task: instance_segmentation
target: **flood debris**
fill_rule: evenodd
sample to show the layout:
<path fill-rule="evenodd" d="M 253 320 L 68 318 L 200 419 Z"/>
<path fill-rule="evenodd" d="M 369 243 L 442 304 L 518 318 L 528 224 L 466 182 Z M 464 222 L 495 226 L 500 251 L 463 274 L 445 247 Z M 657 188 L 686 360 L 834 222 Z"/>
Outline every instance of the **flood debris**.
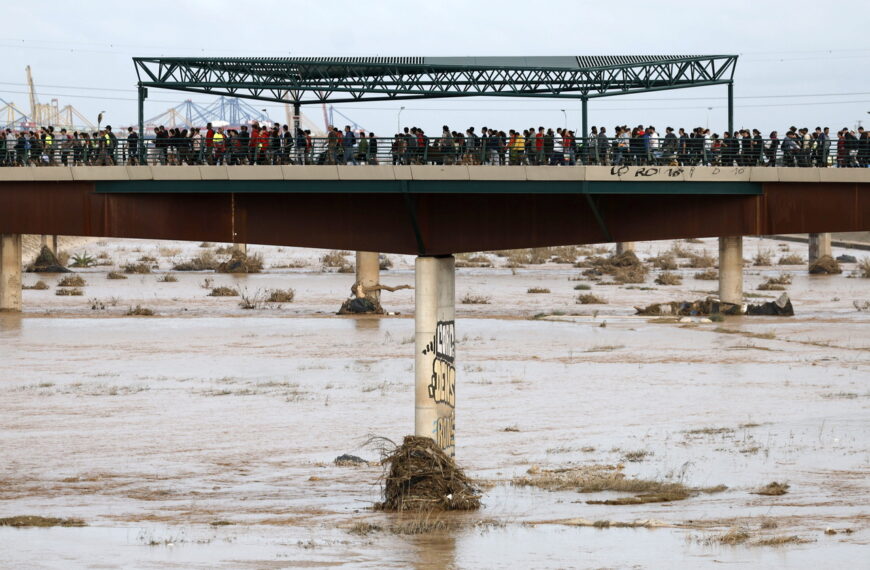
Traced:
<path fill-rule="evenodd" d="M 750 534 L 745 530 L 738 528 L 733 528 L 716 539 L 720 544 L 733 545 L 741 544 L 749 540 Z"/>
<path fill-rule="evenodd" d="M 229 259 L 219 264 L 215 271 L 219 273 L 258 273 L 262 271 L 264 265 L 262 257 L 259 253 L 249 256 L 241 250 L 234 248 Z"/>
<path fill-rule="evenodd" d="M 388 511 L 408 511 L 475 510 L 480 508 L 480 492 L 473 483 L 457 465 L 454 460 L 445 454 L 431 438 L 418 436 L 406 436 L 400 446 L 396 446 L 384 456 L 383 463 L 386 470 L 384 477 L 383 501 L 375 505 L 376 509 Z"/>
<path fill-rule="evenodd" d="M 641 307 L 635 306 L 636 314 L 643 316 L 707 316 L 719 314 L 724 315 L 744 315 L 793 316 L 794 312 L 793 306 L 787 293 L 783 293 L 779 298 L 774 301 L 757 304 L 744 305 L 724 302 L 712 296 L 702 300 L 692 301 L 677 301 L 665 303 L 657 303 Z"/>
<path fill-rule="evenodd" d="M 745 314 L 752 316 L 794 316 L 794 308 L 787 293 L 784 293 L 774 301 L 758 304 L 752 304 L 748 305 Z"/>
<path fill-rule="evenodd" d="M 754 541 L 750 544 L 753 546 L 780 546 L 792 544 L 805 544 L 813 541 L 802 538 L 795 535 L 784 535 L 782 536 L 776 536 L 764 538 Z"/>
<path fill-rule="evenodd" d="M 216 270 L 219 264 L 217 259 L 211 251 L 206 250 L 189 260 L 173 265 L 172 270 L 175 271 L 197 271 Z"/>
<path fill-rule="evenodd" d="M 341 315 L 350 314 L 382 314 L 385 312 L 379 302 L 363 297 L 352 297 L 345 301 L 340 308 L 337 314 Z"/>
<path fill-rule="evenodd" d="M 43 273 L 67 273 L 71 272 L 68 268 L 64 267 L 55 254 L 46 246 L 42 246 L 39 254 L 35 260 L 26 269 L 27 272 Z"/>
<path fill-rule="evenodd" d="M 58 518 L 28 515 L 19 515 L 10 517 L 0 518 L 0 526 L 21 527 L 53 527 L 57 526 L 66 527 L 81 527 L 86 526 L 86 523 L 80 519 L 70 518 Z"/>
<path fill-rule="evenodd" d="M 550 520 L 532 521 L 526 524 L 533 525 L 559 525 L 581 527 L 589 527 L 601 529 L 614 528 L 656 528 L 668 526 L 665 522 L 654 519 L 641 519 L 633 521 L 593 520 L 582 518 L 572 518 L 570 519 L 560 519 Z"/>
<path fill-rule="evenodd" d="M 781 483 L 774 481 L 755 491 L 752 493 L 755 494 L 769 496 L 778 496 L 786 494 L 790 486 L 786 483 Z"/>
<path fill-rule="evenodd" d="M 651 503 L 679 501 L 703 493 L 718 493 L 728 489 L 723 485 L 706 488 L 692 488 L 678 482 L 627 478 L 623 472 L 624 465 L 594 464 L 547 470 L 534 466 L 528 470 L 527 475 L 514 478 L 512 484 L 519 486 L 531 486 L 552 491 L 576 491 L 582 493 L 590 493 L 608 491 L 634 493 L 634 496 L 623 497 L 605 500 L 589 500 L 586 504 L 615 505 L 631 505 Z"/>
<path fill-rule="evenodd" d="M 846 254 L 843 254 L 836 257 L 836 261 L 840 263 L 857 263 L 857 258 L 854 256 Z"/>
<path fill-rule="evenodd" d="M 280 289 L 270 290 L 269 296 L 266 300 L 266 302 L 271 303 L 292 303 L 295 297 L 295 289 L 289 288 L 285 290 Z"/>
<path fill-rule="evenodd" d="M 637 257 L 634 252 L 629 250 L 622 253 L 605 257 L 596 256 L 588 258 L 584 263 L 574 265 L 590 268 L 583 271 L 583 275 L 591 279 L 596 280 L 605 275 L 609 276 L 617 283 L 644 283 L 649 269 Z"/>
<path fill-rule="evenodd" d="M 128 316 L 154 316 L 155 312 L 151 309 L 138 304 L 134 307 L 130 306 L 125 314 Z"/>
<path fill-rule="evenodd" d="M 348 454 L 342 454 L 334 459 L 334 464 L 341 467 L 354 466 L 368 466 L 369 462 L 362 458 L 354 455 Z"/>
<path fill-rule="evenodd" d="M 209 293 L 208 296 L 215 297 L 222 297 L 239 296 L 239 291 L 235 288 L 225 286 L 214 287 Z"/>
<path fill-rule="evenodd" d="M 707 297 L 706 299 L 694 301 L 676 301 L 664 303 L 657 303 L 641 307 L 635 306 L 636 314 L 643 316 L 708 316 L 713 314 L 734 315 L 742 314 L 744 310 L 743 305 L 723 302 L 714 297 Z"/>
<path fill-rule="evenodd" d="M 837 261 L 829 255 L 825 255 L 810 264 L 809 269 L 809 274 L 840 274 L 842 271 Z"/>
<path fill-rule="evenodd" d="M 35 284 L 31 285 L 26 285 L 22 286 L 22 290 L 45 290 L 49 289 L 49 285 L 43 280 L 38 280 Z"/>
<path fill-rule="evenodd" d="M 82 287 L 86 285 L 85 280 L 79 275 L 72 274 L 64 277 L 58 282 L 57 287 Z"/>
<path fill-rule="evenodd" d="M 358 281 L 351 286 L 351 296 L 341 306 L 337 314 L 341 315 L 350 314 L 384 314 L 385 312 L 380 303 L 378 292 L 383 291 L 393 292 L 404 289 L 413 289 L 413 287 L 407 284 L 394 287 L 380 284 L 371 287 L 367 287 Z"/>

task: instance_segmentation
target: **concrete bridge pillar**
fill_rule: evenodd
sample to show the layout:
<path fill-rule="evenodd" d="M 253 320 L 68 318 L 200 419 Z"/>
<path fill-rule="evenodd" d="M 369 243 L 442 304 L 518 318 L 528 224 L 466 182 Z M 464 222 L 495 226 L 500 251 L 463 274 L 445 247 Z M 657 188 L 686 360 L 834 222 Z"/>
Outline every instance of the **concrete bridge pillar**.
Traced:
<path fill-rule="evenodd" d="M 456 378 L 455 355 L 455 260 L 453 256 L 439 257 L 420 257 L 416 259 L 415 292 L 415 435 L 432 438 L 450 457 L 455 456 L 455 382 Z"/>
<path fill-rule="evenodd" d="M 743 300 L 743 243 L 741 235 L 734 237 L 719 237 L 719 297 L 721 301 L 734 304 L 742 304 Z"/>
<path fill-rule="evenodd" d="M 0 311 L 21 311 L 22 305 L 22 245 L 21 234 L 0 234 Z"/>
<path fill-rule="evenodd" d="M 616 242 L 616 253 L 617 255 L 627 252 L 625 251 L 630 251 L 635 252 L 635 242 Z"/>
<path fill-rule="evenodd" d="M 380 297 L 379 280 L 379 252 L 373 252 L 357 251 L 355 267 L 356 275 L 356 280 L 355 287 L 362 287 L 363 296 L 372 302 L 375 306 L 379 306 Z"/>
<path fill-rule="evenodd" d="M 41 235 L 41 242 L 40 247 L 48 247 L 56 256 L 58 252 L 58 236 L 54 235 Z"/>
<path fill-rule="evenodd" d="M 831 233 L 810 233 L 808 236 L 809 249 L 808 254 L 808 263 L 810 267 L 823 256 L 832 256 Z"/>

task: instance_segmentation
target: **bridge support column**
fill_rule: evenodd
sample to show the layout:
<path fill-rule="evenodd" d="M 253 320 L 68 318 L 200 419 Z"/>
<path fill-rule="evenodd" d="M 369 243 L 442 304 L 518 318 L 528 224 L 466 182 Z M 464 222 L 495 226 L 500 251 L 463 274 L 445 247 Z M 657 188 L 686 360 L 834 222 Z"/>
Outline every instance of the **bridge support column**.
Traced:
<path fill-rule="evenodd" d="M 420 257 L 416 258 L 415 275 L 416 290 L 415 331 L 415 435 L 432 438 L 450 457 L 455 456 L 455 381 L 456 377 L 455 358 L 455 260 L 453 256 L 439 257 Z"/>
<path fill-rule="evenodd" d="M 356 279 L 355 287 L 361 287 L 364 297 L 373 303 L 376 307 L 380 307 L 379 270 L 379 252 L 373 252 L 357 251 L 355 263 Z"/>
<path fill-rule="evenodd" d="M 741 305 L 743 302 L 743 243 L 741 235 L 734 237 L 719 237 L 719 298 L 723 302 Z"/>
<path fill-rule="evenodd" d="M 54 235 L 41 235 L 41 247 L 48 247 L 56 256 L 58 252 L 58 236 Z"/>
<path fill-rule="evenodd" d="M 630 251 L 635 252 L 635 242 L 616 242 L 616 253 L 617 255 L 627 252 L 625 251 Z"/>
<path fill-rule="evenodd" d="M 22 305 L 22 247 L 21 234 L 0 234 L 0 311 L 21 311 Z"/>
<path fill-rule="evenodd" d="M 808 236 L 809 251 L 808 252 L 808 263 L 810 267 L 822 257 L 827 256 L 832 257 L 831 233 L 810 233 Z"/>

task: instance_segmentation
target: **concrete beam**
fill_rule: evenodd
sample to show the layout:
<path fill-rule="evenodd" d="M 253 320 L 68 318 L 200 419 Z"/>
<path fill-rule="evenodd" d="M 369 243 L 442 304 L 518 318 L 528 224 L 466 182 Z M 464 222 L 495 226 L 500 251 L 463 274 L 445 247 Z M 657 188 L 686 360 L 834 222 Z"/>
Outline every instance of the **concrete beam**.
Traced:
<path fill-rule="evenodd" d="M 58 235 L 48 235 L 42 234 L 40 240 L 40 247 L 48 247 L 56 256 L 58 252 Z"/>
<path fill-rule="evenodd" d="M 826 256 L 832 257 L 832 242 L 830 233 L 812 233 L 808 234 L 809 241 L 808 264 L 809 266 L 818 261 L 821 257 Z"/>
<path fill-rule="evenodd" d="M 455 260 L 453 256 L 440 257 L 417 257 L 415 270 L 416 297 L 415 324 L 415 435 L 432 438 L 450 457 L 455 456 L 455 382 L 456 378 L 455 355 Z"/>
<path fill-rule="evenodd" d="M 625 251 L 630 251 L 635 252 L 635 242 L 616 242 L 616 253 L 617 255 L 627 252 Z"/>
<path fill-rule="evenodd" d="M 730 303 L 739 305 L 743 303 L 743 237 L 719 237 L 719 297 L 722 302 Z"/>
<path fill-rule="evenodd" d="M 357 251 L 355 264 L 356 276 L 355 288 L 360 287 L 364 297 L 371 301 L 375 306 L 379 306 L 380 301 L 379 278 L 379 253 L 373 252 Z"/>
<path fill-rule="evenodd" d="M 0 234 L 0 311 L 21 311 L 22 307 L 22 242 L 20 234 Z"/>

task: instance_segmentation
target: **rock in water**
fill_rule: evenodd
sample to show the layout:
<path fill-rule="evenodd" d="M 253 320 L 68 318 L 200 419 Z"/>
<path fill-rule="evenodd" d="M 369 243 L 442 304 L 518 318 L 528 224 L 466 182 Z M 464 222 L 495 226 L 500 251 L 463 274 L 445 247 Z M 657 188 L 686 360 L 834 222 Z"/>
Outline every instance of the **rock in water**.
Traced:
<path fill-rule="evenodd" d="M 367 466 L 369 462 L 357 456 L 348 454 L 343 454 L 335 458 L 334 463 L 338 466 Z"/>
<path fill-rule="evenodd" d="M 779 298 L 774 301 L 756 305 L 748 305 L 746 313 L 748 315 L 784 316 L 794 316 L 794 309 L 787 293 L 783 293 Z"/>

